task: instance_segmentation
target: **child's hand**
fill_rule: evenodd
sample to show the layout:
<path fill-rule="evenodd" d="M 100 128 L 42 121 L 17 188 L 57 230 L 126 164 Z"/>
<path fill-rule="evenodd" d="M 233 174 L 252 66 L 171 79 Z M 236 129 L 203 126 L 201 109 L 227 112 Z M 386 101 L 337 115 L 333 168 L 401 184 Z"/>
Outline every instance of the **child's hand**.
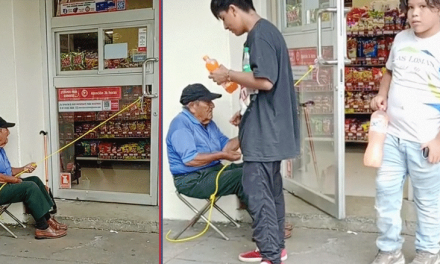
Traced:
<path fill-rule="evenodd" d="M 421 148 L 423 151 L 423 148 L 428 147 L 429 150 L 428 161 L 433 164 L 436 164 L 440 162 L 440 139 L 439 139 L 436 137 L 435 139 L 430 141 L 430 142 L 423 144 Z"/>
<path fill-rule="evenodd" d="M 379 109 L 383 111 L 386 111 L 387 109 L 387 98 L 381 95 L 376 95 L 371 101 L 370 105 L 372 109 L 373 110 L 375 111 Z"/>

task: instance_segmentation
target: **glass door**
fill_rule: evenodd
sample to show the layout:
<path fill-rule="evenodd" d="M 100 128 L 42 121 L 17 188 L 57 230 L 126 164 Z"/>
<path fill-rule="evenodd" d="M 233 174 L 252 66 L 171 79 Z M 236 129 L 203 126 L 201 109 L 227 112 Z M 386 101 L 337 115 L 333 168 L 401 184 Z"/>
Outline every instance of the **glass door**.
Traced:
<path fill-rule="evenodd" d="M 327 1 L 318 0 L 314 1 L 283 0 L 280 10 L 281 16 L 278 20 L 281 25 L 289 51 L 295 81 L 303 79 L 295 88 L 298 96 L 301 132 L 301 153 L 297 158 L 283 161 L 283 169 L 284 185 L 285 189 L 336 218 L 341 219 L 345 217 L 344 178 L 344 66 L 346 62 L 346 12 L 343 0 Z"/>
<path fill-rule="evenodd" d="M 63 12 L 50 20 L 50 32 L 48 39 L 50 100 L 51 106 L 51 152 L 61 151 L 52 157 L 52 183 L 55 196 L 60 198 L 97 201 L 153 205 L 158 204 L 159 140 L 159 74 L 158 1 L 148 1 L 148 6 L 140 5 L 133 9 L 122 8 L 114 11 L 110 6 L 105 10 L 87 13 L 73 14 L 63 17 Z M 133 4 L 142 1 L 130 0 Z"/>

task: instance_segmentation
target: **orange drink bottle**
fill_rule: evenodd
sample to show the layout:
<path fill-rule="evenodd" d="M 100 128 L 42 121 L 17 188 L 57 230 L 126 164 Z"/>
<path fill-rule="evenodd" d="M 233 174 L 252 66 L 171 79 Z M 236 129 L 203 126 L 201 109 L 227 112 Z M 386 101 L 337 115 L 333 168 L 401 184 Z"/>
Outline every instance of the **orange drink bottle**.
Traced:
<path fill-rule="evenodd" d="M 385 111 L 379 110 L 373 113 L 370 120 L 370 124 L 368 138 L 368 143 L 366 151 L 364 155 L 364 165 L 370 167 L 378 168 L 382 165 L 383 151 L 383 147 L 386 135 L 389 119 Z"/>
<path fill-rule="evenodd" d="M 209 58 L 209 56 L 204 56 L 203 59 L 204 59 L 206 63 L 206 67 L 210 73 L 211 72 L 212 72 L 218 68 L 219 66 L 218 62 L 214 59 Z M 233 93 L 238 87 L 238 84 L 233 82 L 226 82 L 222 84 L 223 88 L 229 93 Z"/>

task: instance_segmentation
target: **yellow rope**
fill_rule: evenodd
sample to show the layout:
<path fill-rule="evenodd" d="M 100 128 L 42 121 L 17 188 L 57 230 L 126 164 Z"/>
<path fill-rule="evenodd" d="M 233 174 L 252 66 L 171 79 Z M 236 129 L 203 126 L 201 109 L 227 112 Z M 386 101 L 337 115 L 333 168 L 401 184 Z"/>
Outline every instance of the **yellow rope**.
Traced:
<path fill-rule="evenodd" d="M 208 220 L 205 227 L 203 231 L 196 235 L 189 237 L 175 240 L 170 238 L 169 237 L 171 231 L 170 229 L 166 235 L 166 240 L 173 243 L 184 242 L 192 240 L 197 238 L 200 237 L 206 233 L 209 228 L 210 222 L 211 224 L 211 219 L 212 211 L 214 204 L 217 192 L 218 192 L 218 184 L 219 178 L 224 169 L 230 164 L 227 164 L 223 166 L 223 167 L 218 173 L 216 177 L 216 187 L 215 191 L 210 197 L 211 202 L 209 212 Z M 311 64 L 308 71 L 294 84 L 295 86 L 299 84 L 303 79 L 313 71 L 315 67 Z"/>
<path fill-rule="evenodd" d="M 167 241 L 176 243 L 179 242 L 184 242 L 192 240 L 202 236 L 209 228 L 210 222 L 211 224 L 211 219 L 212 211 L 218 190 L 219 178 L 224 169 L 228 166 L 229 166 L 229 164 L 225 164 L 222 168 L 217 174 L 216 179 L 216 186 L 215 191 L 210 197 L 211 204 L 210 205 L 208 220 L 205 227 L 203 231 L 196 235 L 190 237 L 179 239 L 174 240 L 169 238 L 169 234 L 171 233 L 171 229 L 166 235 L 166 237 Z"/>
<path fill-rule="evenodd" d="M 313 71 L 315 67 L 312 65 L 310 65 L 309 68 L 309 70 L 298 80 L 297 81 L 294 85 L 296 86 L 297 85 L 309 74 Z"/>
<path fill-rule="evenodd" d="M 88 134 L 94 131 L 115 117 L 131 107 L 142 99 L 142 97 L 141 97 L 135 101 L 115 114 L 110 117 L 101 123 L 99 125 L 88 131 L 84 134 L 68 144 L 54 152 L 40 161 L 32 164 L 33 167 L 37 167 L 37 163 L 38 164 L 43 162 L 52 156 L 62 151 L 70 146 L 87 135 Z M 29 172 L 27 171 L 29 170 L 25 169 L 23 171 L 13 176 L 17 178 L 24 173 Z M 5 183 L 0 187 L 0 191 L 5 187 L 7 183 Z"/>

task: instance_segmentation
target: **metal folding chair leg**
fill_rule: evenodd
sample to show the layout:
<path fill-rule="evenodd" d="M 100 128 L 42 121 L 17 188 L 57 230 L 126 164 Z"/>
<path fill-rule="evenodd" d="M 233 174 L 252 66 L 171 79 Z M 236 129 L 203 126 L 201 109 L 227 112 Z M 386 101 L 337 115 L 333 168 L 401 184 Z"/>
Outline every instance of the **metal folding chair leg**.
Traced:
<path fill-rule="evenodd" d="M 14 233 L 1 222 L 0 221 L 0 226 L 1 226 L 9 233 L 15 238 L 18 238 Z"/>
<path fill-rule="evenodd" d="M 7 210 L 5 210 L 6 215 L 7 214 L 13 219 L 20 225 L 24 228 L 26 228 L 26 226 L 17 218 L 11 213 Z"/>
<path fill-rule="evenodd" d="M 230 239 L 219 229 L 211 222 L 209 222 L 207 218 L 202 214 L 206 213 L 209 209 L 211 203 L 208 198 L 208 203 L 200 210 L 198 210 L 184 198 L 181 194 L 176 191 L 176 193 L 180 200 L 186 204 L 192 211 L 196 213 L 196 214 L 185 228 L 174 237 L 174 239 L 178 239 L 187 229 L 195 224 L 200 218 L 204 220 L 205 222 L 209 223 L 210 226 L 226 240 Z M 215 203 L 219 198 L 221 197 L 217 197 Z"/>
<path fill-rule="evenodd" d="M 215 208 L 224 216 L 232 223 L 238 228 L 240 227 L 240 223 L 239 225 L 233 218 L 217 205 L 214 202 L 214 208 Z"/>
<path fill-rule="evenodd" d="M 11 213 L 8 210 L 8 209 L 11 204 L 6 204 L 8 205 L 4 205 L 0 206 L 0 216 L 4 213 L 6 213 L 8 215 L 20 225 L 24 228 L 26 228 L 26 226 L 17 218 Z M 1 226 L 9 233 L 15 238 L 17 238 L 17 236 L 8 228 L 1 222 L 0 221 L 0 226 Z"/>

